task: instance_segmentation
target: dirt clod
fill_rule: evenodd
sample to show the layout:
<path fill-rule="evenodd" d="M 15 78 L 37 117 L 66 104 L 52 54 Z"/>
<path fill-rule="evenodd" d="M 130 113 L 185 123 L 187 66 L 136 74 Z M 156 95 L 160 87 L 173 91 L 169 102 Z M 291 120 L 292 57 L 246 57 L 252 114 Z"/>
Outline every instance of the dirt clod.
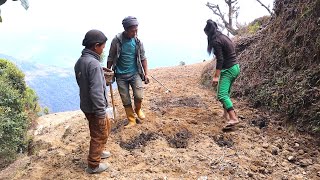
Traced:
<path fill-rule="evenodd" d="M 234 142 L 233 143 L 232 139 L 224 137 L 224 135 L 218 135 L 214 137 L 213 138 L 217 145 L 221 146 L 219 147 L 224 147 L 231 148 L 233 146 Z"/>
<path fill-rule="evenodd" d="M 188 144 L 188 139 L 191 138 L 192 134 L 188 131 L 187 130 L 183 130 L 175 134 L 172 138 L 168 138 L 168 142 L 171 147 L 178 148 L 187 148 Z"/>
<path fill-rule="evenodd" d="M 268 124 L 268 122 L 267 118 L 263 117 L 260 118 L 256 119 L 255 119 L 251 121 L 251 123 L 252 125 L 260 128 L 260 129 L 265 128 L 267 128 Z"/>
<path fill-rule="evenodd" d="M 146 146 L 147 142 L 153 140 L 155 140 L 157 138 L 157 134 L 153 133 L 141 133 L 141 134 L 128 142 L 125 142 L 121 141 L 120 143 L 120 147 L 122 148 L 130 151 L 134 149 L 140 148 Z"/>

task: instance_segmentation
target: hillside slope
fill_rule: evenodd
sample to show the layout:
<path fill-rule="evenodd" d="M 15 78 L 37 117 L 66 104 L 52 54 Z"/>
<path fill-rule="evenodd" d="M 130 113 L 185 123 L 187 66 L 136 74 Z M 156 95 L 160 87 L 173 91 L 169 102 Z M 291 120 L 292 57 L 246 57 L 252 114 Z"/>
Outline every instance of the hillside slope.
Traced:
<path fill-rule="evenodd" d="M 215 94 L 199 84 L 201 71 L 208 62 L 198 64 L 158 69 L 150 71 L 152 75 L 173 91 L 167 94 L 164 88 L 154 81 L 145 87 L 145 98 L 143 107 L 148 118 L 142 123 L 131 129 L 124 129 L 125 117 L 118 93 L 115 92 L 118 117 L 113 125 L 111 136 L 107 144 L 107 149 L 111 151 L 112 157 L 106 160 L 111 166 L 110 171 L 97 175 L 89 175 L 84 172 L 89 142 L 89 134 L 86 120 L 80 111 L 52 114 L 39 118 L 34 141 L 29 147 L 30 155 L 22 157 L 8 168 L 0 172 L 0 179 L 199 179 L 315 179 L 320 178 L 320 162 L 319 141 L 309 136 L 290 131 L 281 126 L 281 121 L 268 114 L 249 107 L 244 102 L 234 101 L 242 122 L 236 130 L 231 132 L 221 132 L 224 122 L 221 117 L 223 113 L 219 103 L 215 98 Z"/>
<path fill-rule="evenodd" d="M 274 15 L 269 23 L 269 25 L 255 35 L 248 38 L 243 38 L 237 41 L 237 48 L 242 72 L 236 84 L 235 91 L 236 95 L 249 98 L 255 107 L 263 107 L 267 109 L 281 114 L 289 122 L 296 125 L 300 131 L 316 132 L 320 132 L 320 33 L 320 0 L 293 0 L 289 1 L 285 0 L 276 0 L 274 6 Z"/>

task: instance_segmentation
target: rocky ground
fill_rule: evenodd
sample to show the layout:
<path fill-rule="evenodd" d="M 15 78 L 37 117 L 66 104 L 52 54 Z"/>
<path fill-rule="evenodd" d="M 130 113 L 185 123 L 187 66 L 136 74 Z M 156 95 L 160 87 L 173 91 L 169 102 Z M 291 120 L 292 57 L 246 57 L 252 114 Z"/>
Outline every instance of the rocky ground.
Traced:
<path fill-rule="evenodd" d="M 233 100 L 242 124 L 232 131 L 225 132 L 221 130 L 226 121 L 221 117 L 223 112 L 219 103 L 215 98 L 215 93 L 201 86 L 199 82 L 201 72 L 208 61 L 198 64 L 157 69 L 153 70 L 149 73 L 169 88 L 172 92 L 168 92 L 155 81 L 151 79 L 151 83 L 145 87 L 145 98 L 143 108 L 148 118 L 130 130 L 122 127 L 126 123 L 124 111 L 118 94 L 115 90 L 116 107 L 118 113 L 113 125 L 112 132 L 107 144 L 106 149 L 111 151 L 112 156 L 103 162 L 109 163 L 111 167 L 108 171 L 98 175 L 89 175 L 84 172 L 86 165 L 86 157 L 88 153 L 89 135 L 87 121 L 81 111 L 58 113 L 40 117 L 38 123 L 33 142 L 30 146 L 28 155 L 23 155 L 12 165 L 0 172 L 0 179 L 156 179 L 283 179 L 320 179 L 320 145 L 319 138 L 300 133 L 285 125 L 282 120 L 271 114 L 252 108 L 245 102 Z"/>

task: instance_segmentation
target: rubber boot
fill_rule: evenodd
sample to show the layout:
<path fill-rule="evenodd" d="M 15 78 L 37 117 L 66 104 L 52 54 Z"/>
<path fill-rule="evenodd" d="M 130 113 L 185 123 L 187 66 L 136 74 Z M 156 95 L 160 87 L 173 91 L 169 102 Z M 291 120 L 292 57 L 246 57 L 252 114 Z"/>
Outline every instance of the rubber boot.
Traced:
<path fill-rule="evenodd" d="M 132 107 L 125 107 L 125 111 L 126 111 L 127 118 L 129 122 L 126 126 L 123 127 L 128 128 L 135 126 L 136 125 L 136 121 Z"/>
<path fill-rule="evenodd" d="M 144 120 L 146 118 L 145 115 L 141 109 L 141 106 L 142 102 L 141 102 L 136 103 L 135 101 L 135 111 L 137 115 L 140 120 Z"/>

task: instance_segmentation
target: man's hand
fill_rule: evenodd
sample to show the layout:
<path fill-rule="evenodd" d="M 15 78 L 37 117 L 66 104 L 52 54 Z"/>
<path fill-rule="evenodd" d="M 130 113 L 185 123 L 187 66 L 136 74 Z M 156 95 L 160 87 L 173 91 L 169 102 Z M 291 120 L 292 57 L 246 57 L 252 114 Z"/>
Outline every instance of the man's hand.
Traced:
<path fill-rule="evenodd" d="M 114 78 L 114 73 L 111 69 L 104 67 L 103 66 L 104 76 L 106 81 L 106 85 L 108 86 L 112 84 L 114 79 L 113 76 Z"/>
<path fill-rule="evenodd" d="M 145 82 L 144 80 L 145 84 L 148 84 L 150 81 L 147 75 L 145 75 Z"/>
<path fill-rule="evenodd" d="M 106 67 L 102 67 L 105 72 L 112 72 L 112 70 Z"/>

